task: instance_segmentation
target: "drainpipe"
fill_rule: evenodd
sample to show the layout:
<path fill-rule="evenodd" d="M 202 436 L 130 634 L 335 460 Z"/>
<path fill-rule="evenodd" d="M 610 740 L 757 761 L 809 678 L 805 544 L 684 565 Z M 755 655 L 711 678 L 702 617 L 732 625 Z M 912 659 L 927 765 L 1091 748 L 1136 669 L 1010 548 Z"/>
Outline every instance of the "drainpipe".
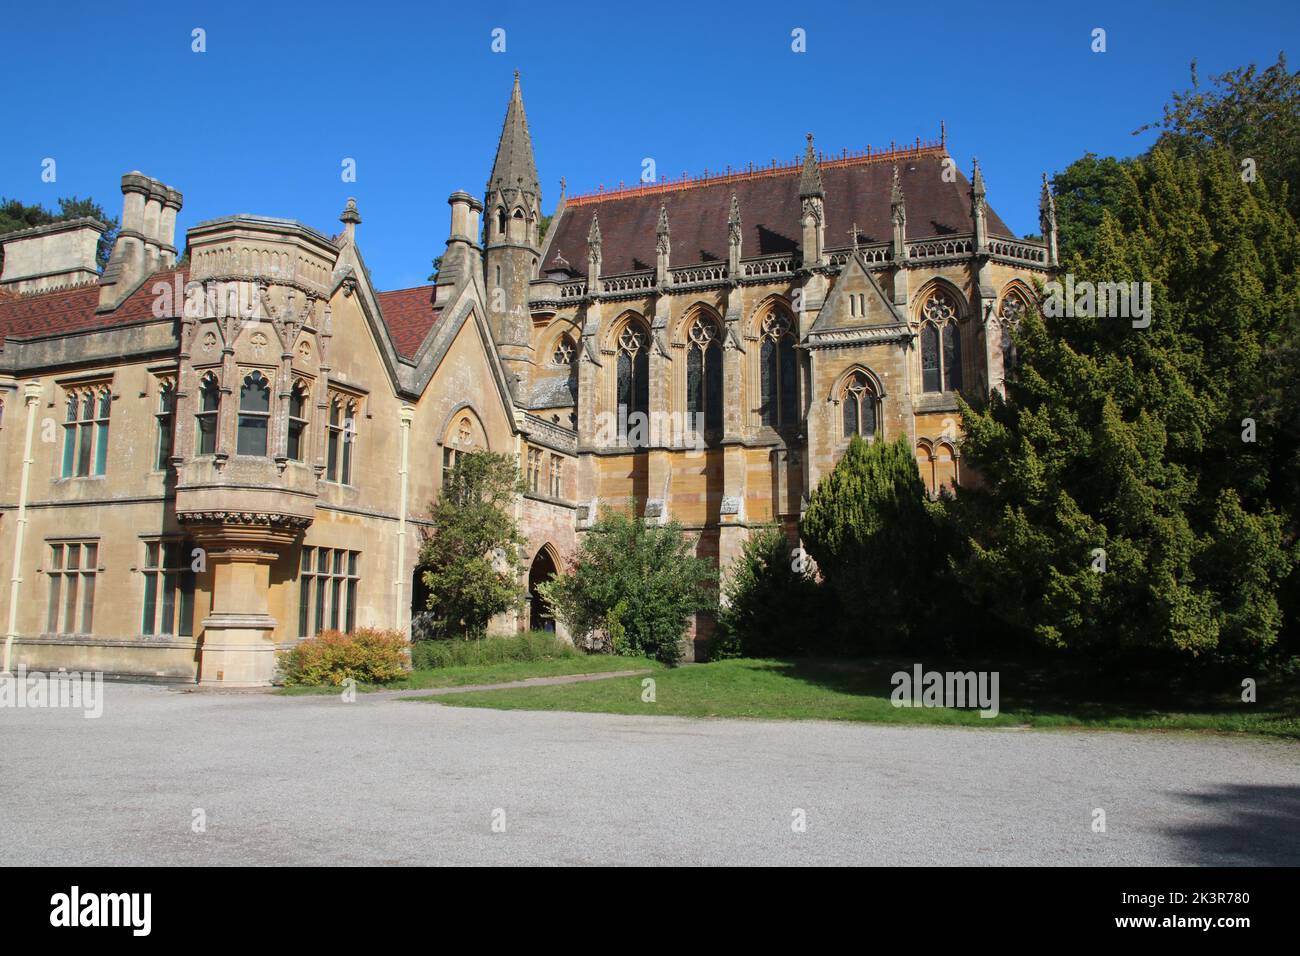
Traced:
<path fill-rule="evenodd" d="M 414 410 L 412 406 L 403 405 L 399 414 L 401 435 L 400 494 L 400 506 L 395 586 L 396 600 L 394 627 L 400 631 L 402 627 L 406 581 L 405 564 L 405 543 L 408 500 L 409 446 L 410 428 L 413 418 Z"/>
<path fill-rule="evenodd" d="M 30 467 L 33 463 L 32 447 L 38 403 L 42 389 L 38 383 L 30 382 L 25 387 L 24 393 L 27 415 L 23 462 L 20 482 L 17 521 L 13 556 L 7 627 L 3 658 L 3 673 L 11 673 L 12 646 L 16 636 L 17 612 L 19 588 L 22 581 L 20 568 L 27 520 L 26 511 Z"/>

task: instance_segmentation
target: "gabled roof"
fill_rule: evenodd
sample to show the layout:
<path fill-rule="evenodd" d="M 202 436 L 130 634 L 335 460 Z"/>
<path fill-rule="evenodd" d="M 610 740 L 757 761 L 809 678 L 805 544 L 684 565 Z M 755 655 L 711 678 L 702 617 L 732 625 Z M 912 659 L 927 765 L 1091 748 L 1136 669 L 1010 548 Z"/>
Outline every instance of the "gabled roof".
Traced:
<path fill-rule="evenodd" d="M 671 227 L 672 267 L 728 260 L 727 223 L 732 192 L 737 195 L 742 223 L 744 257 L 800 253 L 801 184 L 805 178 L 802 162 L 777 168 L 741 172 L 681 183 L 569 198 L 548 242 L 543 270 L 550 269 L 558 253 L 578 272 L 584 274 L 588 259 L 587 237 L 593 215 L 598 211 L 602 241 L 602 274 L 609 275 L 652 269 L 656 261 L 656 231 L 661 203 L 666 204 Z M 946 149 L 923 146 L 884 154 L 822 159 L 819 172 L 825 195 L 826 247 L 832 249 L 850 246 L 849 230 L 856 222 L 860 243 L 888 242 L 892 237 L 891 211 L 892 173 L 896 163 L 906 198 L 908 240 L 973 232 L 969 181 L 952 166 L 951 182 L 944 182 Z M 987 210 L 988 235 L 1017 238 L 992 209 Z"/>
<path fill-rule="evenodd" d="M 22 295 L 16 298 L 0 297 L 0 343 L 11 337 L 38 337 L 70 332 L 104 328 L 127 323 L 158 318 L 153 311 L 156 298 L 152 289 L 159 282 L 167 282 L 172 294 L 172 315 L 178 315 L 184 304 L 183 289 L 188 277 L 188 268 L 175 268 L 157 272 L 144 281 L 116 310 L 104 313 L 97 312 L 100 290 L 99 283 L 90 283 L 72 288 Z M 178 300 L 175 293 L 178 274 L 183 295 Z"/>
<path fill-rule="evenodd" d="M 388 328 L 398 355 L 406 359 L 413 358 L 426 338 L 430 330 L 438 321 L 441 316 L 441 310 L 433 306 L 434 285 L 425 285 L 412 288 L 375 293 L 384 323 Z"/>

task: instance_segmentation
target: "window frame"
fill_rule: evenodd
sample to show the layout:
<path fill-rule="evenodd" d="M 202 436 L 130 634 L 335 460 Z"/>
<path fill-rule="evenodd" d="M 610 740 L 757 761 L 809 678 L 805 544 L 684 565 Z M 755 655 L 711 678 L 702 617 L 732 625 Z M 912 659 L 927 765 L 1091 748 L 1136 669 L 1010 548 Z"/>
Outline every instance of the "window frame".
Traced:
<path fill-rule="evenodd" d="M 145 553 L 140 569 L 144 581 L 141 600 L 141 635 L 148 637 L 194 638 L 194 619 L 197 576 L 189 559 L 195 547 L 191 540 L 168 535 L 142 539 Z M 167 630 L 162 626 L 166 620 Z"/>
<path fill-rule="evenodd" d="M 46 566 L 43 570 L 49 580 L 47 592 L 46 635 L 57 637 L 89 636 L 94 634 L 94 604 L 97 580 L 100 570 L 100 540 L 96 538 L 56 538 L 46 540 Z M 76 556 L 76 565 L 71 563 L 74 548 Z M 70 617 L 74 626 L 68 628 Z"/>
<path fill-rule="evenodd" d="M 345 633 L 353 633 L 356 627 L 361 551 L 305 545 L 300 550 L 299 563 L 298 628 L 300 640 L 316 636 L 324 630 L 341 629 Z"/>
<path fill-rule="evenodd" d="M 273 382 L 259 369 L 252 369 L 241 377 L 236 426 L 236 439 L 235 446 L 236 456 L 268 458 L 271 450 L 271 430 L 273 407 Z M 258 379 L 264 384 L 265 388 L 254 390 L 266 392 L 266 410 L 245 406 L 245 393 L 251 382 L 255 387 Z M 257 422 L 261 422 L 261 451 L 245 451 L 244 438 L 246 434 L 257 437 L 256 429 L 246 432 L 246 422 L 251 426 Z"/>
<path fill-rule="evenodd" d="M 111 418 L 112 390 L 110 382 L 86 383 L 65 387 L 65 418 L 62 424 L 64 429 L 60 473 L 62 479 L 104 477 L 106 473 L 108 436 Z"/>

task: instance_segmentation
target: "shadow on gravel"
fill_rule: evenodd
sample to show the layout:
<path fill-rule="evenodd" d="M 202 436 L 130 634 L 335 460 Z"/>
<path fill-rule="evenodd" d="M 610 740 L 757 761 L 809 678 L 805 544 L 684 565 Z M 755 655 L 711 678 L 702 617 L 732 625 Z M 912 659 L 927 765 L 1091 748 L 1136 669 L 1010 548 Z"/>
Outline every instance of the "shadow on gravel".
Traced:
<path fill-rule="evenodd" d="M 1221 818 L 1220 822 L 1171 828 L 1166 832 L 1186 844 L 1186 862 L 1196 864 L 1288 866 L 1300 865 L 1300 786 L 1232 784 L 1219 787 L 1213 791 L 1178 795 L 1180 799 L 1215 813 Z"/>

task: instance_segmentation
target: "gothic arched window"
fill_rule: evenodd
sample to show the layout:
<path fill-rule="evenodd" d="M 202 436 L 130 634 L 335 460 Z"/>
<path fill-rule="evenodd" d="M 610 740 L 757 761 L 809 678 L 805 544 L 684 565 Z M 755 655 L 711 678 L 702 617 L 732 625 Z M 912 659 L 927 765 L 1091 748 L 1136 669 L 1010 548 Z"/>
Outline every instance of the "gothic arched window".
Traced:
<path fill-rule="evenodd" d="M 255 371 L 244 378 L 240 392 L 236 450 L 238 455 L 263 456 L 267 454 L 267 441 L 270 412 L 270 384 L 260 371 Z"/>
<path fill-rule="evenodd" d="M 778 428 L 794 426 L 798 420 L 798 379 L 794 337 L 789 318 L 782 313 L 773 311 L 763 320 L 761 333 L 760 362 L 760 412 L 762 424 Z"/>
<path fill-rule="evenodd" d="M 962 388 L 961 332 L 958 323 L 958 307 L 952 296 L 945 291 L 935 289 L 926 299 L 922 307 L 922 326 L 920 331 L 922 383 L 924 392 L 956 391 Z"/>
<path fill-rule="evenodd" d="M 617 342 L 617 404 L 625 421 L 635 413 L 649 414 L 649 380 L 648 357 L 649 336 L 644 328 L 630 321 L 619 334 Z"/>
<path fill-rule="evenodd" d="M 687 428 L 693 431 L 702 423 L 704 433 L 721 431 L 723 420 L 722 353 L 716 324 L 708 318 L 698 318 L 690 326 L 687 345 L 687 384 L 686 405 L 689 418 Z"/>
<path fill-rule="evenodd" d="M 999 321 L 1001 339 L 999 343 L 1003 362 L 1003 379 L 1011 379 L 1018 359 L 1012 335 L 1013 330 L 1018 327 L 1020 320 L 1026 309 L 1026 301 L 1018 291 L 1013 289 L 1004 296 L 999 313 Z"/>
<path fill-rule="evenodd" d="M 877 428 L 877 397 L 869 379 L 863 371 L 855 371 L 846 381 L 840 398 L 842 410 L 843 426 L 843 437 L 848 438 L 855 434 L 859 434 L 866 438 L 874 436 Z"/>
<path fill-rule="evenodd" d="M 196 454 L 201 456 L 214 454 L 216 450 L 217 426 L 220 401 L 220 389 L 214 375 L 208 374 L 203 379 L 199 389 L 199 403 L 196 415 Z"/>
<path fill-rule="evenodd" d="M 287 458 L 296 461 L 303 461 L 305 456 L 305 443 L 304 439 L 307 427 L 308 390 L 306 384 L 300 381 L 295 384 L 289 400 L 287 448 Z"/>

